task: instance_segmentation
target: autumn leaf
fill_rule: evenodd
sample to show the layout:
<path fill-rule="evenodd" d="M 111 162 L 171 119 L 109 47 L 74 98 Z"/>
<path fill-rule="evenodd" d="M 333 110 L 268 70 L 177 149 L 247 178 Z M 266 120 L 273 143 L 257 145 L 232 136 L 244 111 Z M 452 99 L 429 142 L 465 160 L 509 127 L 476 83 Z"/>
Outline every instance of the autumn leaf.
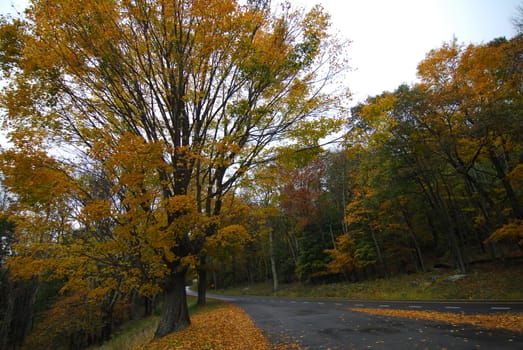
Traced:
<path fill-rule="evenodd" d="M 479 327 L 491 329 L 502 329 L 520 333 L 522 330 L 521 326 L 523 322 L 523 314 L 519 313 L 482 314 L 471 315 L 460 313 L 446 313 L 431 311 L 403 310 L 393 309 L 359 308 L 352 308 L 349 310 L 353 311 L 385 316 L 411 318 L 458 324 L 470 324 Z"/>
<path fill-rule="evenodd" d="M 196 314 L 192 318 L 191 325 L 183 331 L 167 336 L 160 340 L 154 342 L 142 349 L 147 350 L 175 349 L 182 350 L 204 349 L 223 350 L 246 349 L 261 350 L 268 350 L 272 349 L 260 329 L 256 328 L 252 320 L 247 316 L 245 312 L 238 307 L 231 304 L 222 304 L 214 310 Z"/>

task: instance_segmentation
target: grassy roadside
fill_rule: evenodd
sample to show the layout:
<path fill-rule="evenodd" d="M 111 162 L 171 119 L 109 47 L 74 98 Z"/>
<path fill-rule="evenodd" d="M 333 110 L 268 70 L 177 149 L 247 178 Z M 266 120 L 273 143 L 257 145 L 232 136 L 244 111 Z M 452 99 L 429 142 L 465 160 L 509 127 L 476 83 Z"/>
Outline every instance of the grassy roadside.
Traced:
<path fill-rule="evenodd" d="M 132 321 L 125 324 L 120 331 L 116 333 L 110 341 L 100 347 L 91 348 L 91 350 L 159 350 L 167 349 L 172 350 L 192 350 L 196 349 L 203 350 L 229 350 L 238 349 L 269 350 L 276 349 L 269 345 L 262 332 L 256 328 L 253 322 L 244 311 L 234 305 L 210 299 L 205 307 L 197 307 L 195 299 L 189 296 L 189 309 L 191 316 L 191 325 L 183 331 L 174 333 L 156 341 L 152 341 L 159 319 L 158 315 L 144 319 Z"/>
<path fill-rule="evenodd" d="M 149 316 L 151 317 L 133 320 L 126 322 L 119 330 L 115 332 L 110 340 L 100 347 L 93 347 L 89 350 L 129 350 L 142 349 L 150 344 L 156 330 L 160 317 L 158 316 Z M 196 304 L 196 298 L 188 296 L 188 306 L 192 321 L 198 323 L 199 315 L 204 314 L 211 313 L 218 309 L 226 307 L 225 304 L 215 300 L 209 300 L 205 307 L 198 307 Z"/>
<path fill-rule="evenodd" d="M 113 334 L 111 339 L 100 347 L 92 347 L 88 350 L 135 350 L 140 349 L 147 345 L 151 340 L 153 338 L 156 327 L 159 321 L 159 316 L 152 316 L 147 318 L 129 321 L 122 326 L 122 328 Z"/>
<path fill-rule="evenodd" d="M 523 262 L 505 267 L 486 265 L 472 270 L 462 277 L 453 271 L 436 271 L 398 276 L 354 283 L 337 283 L 317 285 L 289 284 L 283 284 L 278 291 L 272 292 L 272 284 L 266 283 L 215 291 L 219 293 L 234 295 L 253 295 L 268 296 L 337 298 L 350 299 L 410 300 L 451 299 L 523 299 Z"/>

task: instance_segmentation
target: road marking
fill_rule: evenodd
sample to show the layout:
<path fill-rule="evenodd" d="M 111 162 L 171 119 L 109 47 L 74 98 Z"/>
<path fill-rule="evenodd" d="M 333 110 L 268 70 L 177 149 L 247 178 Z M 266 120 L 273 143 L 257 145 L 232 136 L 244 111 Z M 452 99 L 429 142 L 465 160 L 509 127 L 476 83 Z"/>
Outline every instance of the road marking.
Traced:
<path fill-rule="evenodd" d="M 491 310 L 511 310 L 511 307 L 491 307 Z"/>
<path fill-rule="evenodd" d="M 445 309 L 461 309 L 461 307 L 455 306 L 445 306 Z"/>
<path fill-rule="evenodd" d="M 318 302 L 319 305 L 324 305 L 326 303 L 322 302 Z"/>
<path fill-rule="evenodd" d="M 341 306 L 344 304 L 340 303 L 335 303 L 336 306 Z"/>
<path fill-rule="evenodd" d="M 384 308 L 388 308 L 391 306 L 389 305 L 379 305 L 379 307 Z"/>
<path fill-rule="evenodd" d="M 364 307 L 364 304 L 355 304 L 356 307 Z"/>
<path fill-rule="evenodd" d="M 416 309 L 420 309 L 423 307 L 419 305 L 410 305 L 407 307 Z"/>
<path fill-rule="evenodd" d="M 311 302 L 307 301 L 302 302 L 305 304 L 309 304 Z"/>

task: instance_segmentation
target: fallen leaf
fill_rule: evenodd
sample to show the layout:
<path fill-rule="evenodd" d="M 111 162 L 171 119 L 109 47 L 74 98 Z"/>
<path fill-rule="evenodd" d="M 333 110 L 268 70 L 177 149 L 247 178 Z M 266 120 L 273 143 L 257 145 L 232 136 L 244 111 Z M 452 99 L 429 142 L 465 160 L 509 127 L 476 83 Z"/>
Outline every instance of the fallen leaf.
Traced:
<path fill-rule="evenodd" d="M 352 311 L 367 313 L 371 314 L 395 317 L 401 317 L 437 321 L 448 323 L 455 325 L 460 324 L 471 324 L 475 326 L 490 329 L 502 329 L 517 332 L 523 332 L 523 313 L 511 313 L 481 314 L 471 315 L 460 313 L 446 313 L 431 311 L 405 310 L 393 309 L 363 308 L 351 308 Z"/>

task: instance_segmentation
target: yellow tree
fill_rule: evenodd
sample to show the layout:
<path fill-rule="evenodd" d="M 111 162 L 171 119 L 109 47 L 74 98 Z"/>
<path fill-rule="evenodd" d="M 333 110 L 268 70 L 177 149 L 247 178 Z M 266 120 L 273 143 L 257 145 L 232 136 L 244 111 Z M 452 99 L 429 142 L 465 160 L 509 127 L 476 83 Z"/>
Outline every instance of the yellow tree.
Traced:
<path fill-rule="evenodd" d="M 62 174 L 54 172 L 52 168 L 54 162 L 46 157 L 40 152 L 34 150 L 29 154 L 19 157 L 13 153 L 5 154 L 5 158 L 9 158 L 20 165 L 15 174 L 11 173 L 9 168 L 3 170 L 10 176 L 6 184 L 0 184 L 2 195 L 0 207 L 0 276 L 2 287 L 2 294 L 0 330 L 0 348 L 13 348 L 20 347 L 24 342 L 25 337 L 31 332 L 34 318 L 36 296 L 41 288 L 38 273 L 44 270 L 33 260 L 24 259 L 24 255 L 40 255 L 40 261 L 46 260 L 55 253 L 56 249 L 55 241 L 61 237 L 63 233 L 68 227 L 66 220 L 68 216 L 67 205 L 60 201 L 67 200 L 68 187 L 64 186 Z M 8 188 L 14 183 L 13 176 L 18 178 L 17 185 L 34 189 L 29 193 L 7 202 Z M 16 232 L 31 232 L 33 241 L 22 240 Z M 39 187 L 44 184 L 48 189 L 55 188 L 55 196 L 46 195 L 47 191 Z M 17 264 L 19 268 L 12 268 L 13 259 Z"/>
<path fill-rule="evenodd" d="M 426 97 L 426 113 L 418 118 L 421 126 L 427 130 L 443 158 L 464 181 L 469 196 L 477 208 L 476 222 L 482 231 L 490 232 L 507 223 L 514 221 L 513 226 L 523 218 L 523 207 L 521 193 L 521 188 L 515 180 L 520 176 L 521 162 L 520 156 L 522 144 L 521 136 L 522 76 L 523 72 L 520 54 L 523 43 L 521 35 L 508 40 L 501 38 L 484 45 L 462 47 L 455 41 L 444 45 L 440 49 L 431 51 L 417 69 L 422 82 L 419 87 Z"/>
<path fill-rule="evenodd" d="M 342 46 L 327 34 L 329 19 L 319 6 L 309 12 L 293 11 L 287 3 L 273 15 L 262 1 L 251 1 L 244 5 L 232 0 L 208 1 L 165 1 L 137 0 L 54 1 L 34 0 L 28 10 L 21 56 L 11 70 L 10 84 L 1 96 L 14 139 L 30 148 L 35 139 L 73 154 L 67 157 L 69 179 L 81 180 L 82 163 L 91 163 L 107 176 L 111 185 L 108 198 L 98 198 L 91 193 L 77 194 L 82 200 L 82 229 L 89 229 L 89 222 L 108 222 L 109 238 L 94 236 L 93 246 L 110 248 L 112 257 L 139 251 L 133 260 L 151 263 L 154 282 L 165 296 L 163 312 L 156 338 L 183 328 L 190 323 L 186 305 L 185 278 L 188 267 L 201 252 L 207 237 L 218 233 L 218 227 L 195 223 L 193 213 L 200 211 L 211 217 L 220 214 L 222 197 L 242 175 L 262 158 L 272 143 L 282 140 L 286 134 L 310 118 L 317 117 L 339 102 L 340 94 L 323 94 L 322 89 L 343 69 Z M 27 189 L 12 187 L 21 193 Z"/>

